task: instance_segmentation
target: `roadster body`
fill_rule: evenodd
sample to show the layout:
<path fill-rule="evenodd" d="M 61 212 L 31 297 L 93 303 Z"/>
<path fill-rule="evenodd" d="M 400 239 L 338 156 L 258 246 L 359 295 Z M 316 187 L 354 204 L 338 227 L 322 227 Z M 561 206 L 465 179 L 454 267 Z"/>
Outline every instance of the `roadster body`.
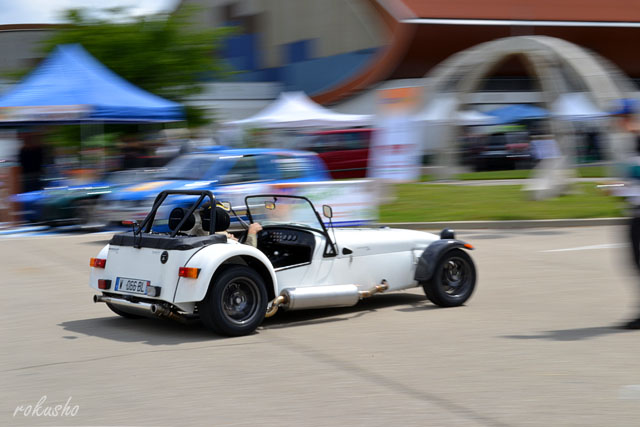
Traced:
<path fill-rule="evenodd" d="M 467 251 L 473 246 L 455 239 L 454 232 L 445 228 L 440 236 L 425 232 L 387 228 L 362 228 L 344 229 L 331 227 L 332 209 L 323 205 L 323 213 L 329 224 L 328 229 L 310 201 L 303 197 L 279 195 L 248 196 L 245 200 L 249 221 L 261 223 L 262 228 L 254 240 L 245 229 L 237 233 L 238 241 L 224 229 L 229 226 L 229 215 L 208 191 L 172 191 L 160 192 L 146 220 L 129 232 L 116 234 L 91 262 L 90 286 L 97 291 L 93 302 L 105 302 L 116 314 L 131 318 L 151 315 L 179 319 L 198 318 L 208 327 L 218 333 L 231 336 L 250 334 L 267 318 L 280 309 L 293 310 L 351 306 L 374 294 L 422 286 L 428 298 L 435 304 L 445 307 L 462 305 L 471 295 L 476 283 L 475 266 Z M 164 201 L 173 195 L 194 197 L 194 202 L 188 210 L 177 208 L 168 213 L 170 233 L 154 233 L 153 225 Z"/>

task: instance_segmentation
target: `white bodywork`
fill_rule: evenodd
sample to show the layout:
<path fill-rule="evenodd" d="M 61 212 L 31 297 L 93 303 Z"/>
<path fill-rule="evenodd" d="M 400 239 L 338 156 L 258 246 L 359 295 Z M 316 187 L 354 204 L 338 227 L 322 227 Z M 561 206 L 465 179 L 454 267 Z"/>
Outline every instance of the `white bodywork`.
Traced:
<path fill-rule="evenodd" d="M 99 292 L 98 279 L 107 279 L 113 281 L 108 293 L 112 295 L 137 295 L 115 290 L 116 278 L 125 278 L 149 281 L 151 286 L 159 286 L 163 289 L 158 297 L 141 296 L 149 302 L 168 303 L 185 313 L 193 313 L 197 303 L 205 298 L 213 276 L 220 266 L 225 263 L 246 264 L 248 260 L 253 263 L 259 262 L 263 267 L 262 274 L 266 284 L 273 289 L 272 296 L 278 296 L 283 289 L 292 288 L 353 284 L 366 291 L 386 279 L 390 290 L 399 290 L 417 286 L 414 276 L 417 262 L 426 247 L 440 237 L 430 233 L 388 228 L 364 229 L 341 229 L 329 230 L 329 234 L 335 241 L 338 251 L 337 256 L 325 256 L 326 236 L 320 231 L 305 231 L 312 234 L 315 241 L 311 262 L 275 269 L 266 254 L 259 249 L 230 240 L 226 243 L 218 243 L 187 250 L 169 250 L 166 262 L 161 261 L 163 250 L 159 249 L 106 245 L 96 257 L 106 259 L 105 269 L 91 267 L 90 286 Z M 197 279 L 178 277 L 179 267 L 192 267 L 201 269 Z M 351 250 L 350 254 L 343 254 L 343 249 Z"/>
<path fill-rule="evenodd" d="M 413 279 L 417 260 L 428 245 L 439 237 L 429 233 L 407 230 L 385 228 L 375 229 L 361 229 L 335 229 L 335 238 L 338 249 L 338 255 L 334 257 L 323 257 L 325 237 L 316 232 L 316 246 L 311 264 L 277 271 L 278 285 L 277 294 L 286 288 L 346 284 L 354 284 L 366 290 L 386 280 L 390 290 L 404 289 L 418 285 Z M 351 250 L 351 254 L 345 255 L 341 254 L 344 248 Z"/>

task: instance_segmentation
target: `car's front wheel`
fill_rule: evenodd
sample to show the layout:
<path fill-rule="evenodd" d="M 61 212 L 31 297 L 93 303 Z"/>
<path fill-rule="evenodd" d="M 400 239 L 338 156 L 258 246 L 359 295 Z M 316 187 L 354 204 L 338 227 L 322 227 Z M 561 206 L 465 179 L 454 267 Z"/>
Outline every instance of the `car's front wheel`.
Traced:
<path fill-rule="evenodd" d="M 467 253 L 460 249 L 452 249 L 444 254 L 439 261 L 431 278 L 422 284 L 423 288 L 428 299 L 438 306 L 447 307 L 459 306 L 465 303 L 473 293 L 476 281 L 476 272 L 474 264 L 471 258 Z"/>
<path fill-rule="evenodd" d="M 238 336 L 250 334 L 260 325 L 264 318 L 267 306 L 267 294 L 263 279 L 252 268 L 238 265 L 229 267 L 216 276 L 210 286 L 209 292 L 199 306 L 200 317 L 203 324 L 218 333 L 229 336 Z"/>

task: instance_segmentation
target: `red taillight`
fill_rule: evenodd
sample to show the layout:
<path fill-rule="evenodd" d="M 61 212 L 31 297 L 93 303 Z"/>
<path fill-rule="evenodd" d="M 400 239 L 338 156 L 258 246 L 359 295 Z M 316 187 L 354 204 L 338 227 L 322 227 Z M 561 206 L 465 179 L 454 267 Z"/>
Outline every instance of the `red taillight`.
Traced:
<path fill-rule="evenodd" d="M 198 278 L 200 270 L 199 268 L 181 267 L 179 269 L 179 275 L 180 277 L 191 278 Z"/>
<path fill-rule="evenodd" d="M 98 282 L 98 288 L 101 289 L 106 290 L 110 289 L 111 284 L 111 280 L 103 279 L 99 279 Z"/>
<path fill-rule="evenodd" d="M 105 268 L 106 263 L 106 259 L 95 258 L 91 258 L 90 261 L 90 266 L 92 267 L 101 268 Z"/>

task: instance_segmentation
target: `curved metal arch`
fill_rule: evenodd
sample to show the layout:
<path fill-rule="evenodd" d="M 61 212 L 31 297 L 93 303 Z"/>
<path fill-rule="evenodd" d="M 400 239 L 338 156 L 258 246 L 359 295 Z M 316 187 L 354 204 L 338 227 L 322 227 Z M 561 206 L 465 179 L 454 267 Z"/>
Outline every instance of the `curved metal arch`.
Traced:
<path fill-rule="evenodd" d="M 625 92 L 632 90 L 633 84 L 617 67 L 597 54 L 568 41 L 548 36 L 518 36 L 499 39 L 483 43 L 457 53 L 437 66 L 426 75 L 428 94 L 435 94 L 452 91 L 450 81 L 458 79 L 458 84 L 452 85 L 456 93 L 465 94 L 476 89 L 479 82 L 506 58 L 515 55 L 523 55 L 533 67 L 532 71 L 535 77 L 539 78 L 545 91 L 554 87 L 545 82 L 547 76 L 542 67 L 566 67 L 581 79 L 600 109 L 610 108 L 611 102 L 624 96 Z M 556 90 L 565 90 L 563 87 Z"/>
<path fill-rule="evenodd" d="M 477 89 L 482 79 L 491 73 L 501 62 L 514 55 L 523 56 L 531 74 L 539 80 L 542 90 L 544 106 L 550 110 L 557 97 L 568 90 L 566 70 L 579 78 L 598 108 L 604 111 L 609 110 L 615 100 L 622 98 L 633 89 L 633 83 L 617 67 L 604 58 L 582 47 L 568 41 L 548 36 L 519 36 L 499 39 L 482 43 L 457 53 L 441 63 L 425 76 L 425 90 L 423 108 L 433 99 L 446 94 L 453 95 L 454 102 L 448 104 L 448 116 L 453 117 L 454 113 L 467 103 L 469 95 Z M 573 151 L 574 147 L 569 136 L 571 125 L 551 117 L 550 125 L 557 138 L 561 151 L 566 155 Z M 445 133 L 449 143 L 441 147 L 440 157 L 449 172 L 455 160 L 450 151 L 457 145 L 457 126 L 450 122 Z"/>

